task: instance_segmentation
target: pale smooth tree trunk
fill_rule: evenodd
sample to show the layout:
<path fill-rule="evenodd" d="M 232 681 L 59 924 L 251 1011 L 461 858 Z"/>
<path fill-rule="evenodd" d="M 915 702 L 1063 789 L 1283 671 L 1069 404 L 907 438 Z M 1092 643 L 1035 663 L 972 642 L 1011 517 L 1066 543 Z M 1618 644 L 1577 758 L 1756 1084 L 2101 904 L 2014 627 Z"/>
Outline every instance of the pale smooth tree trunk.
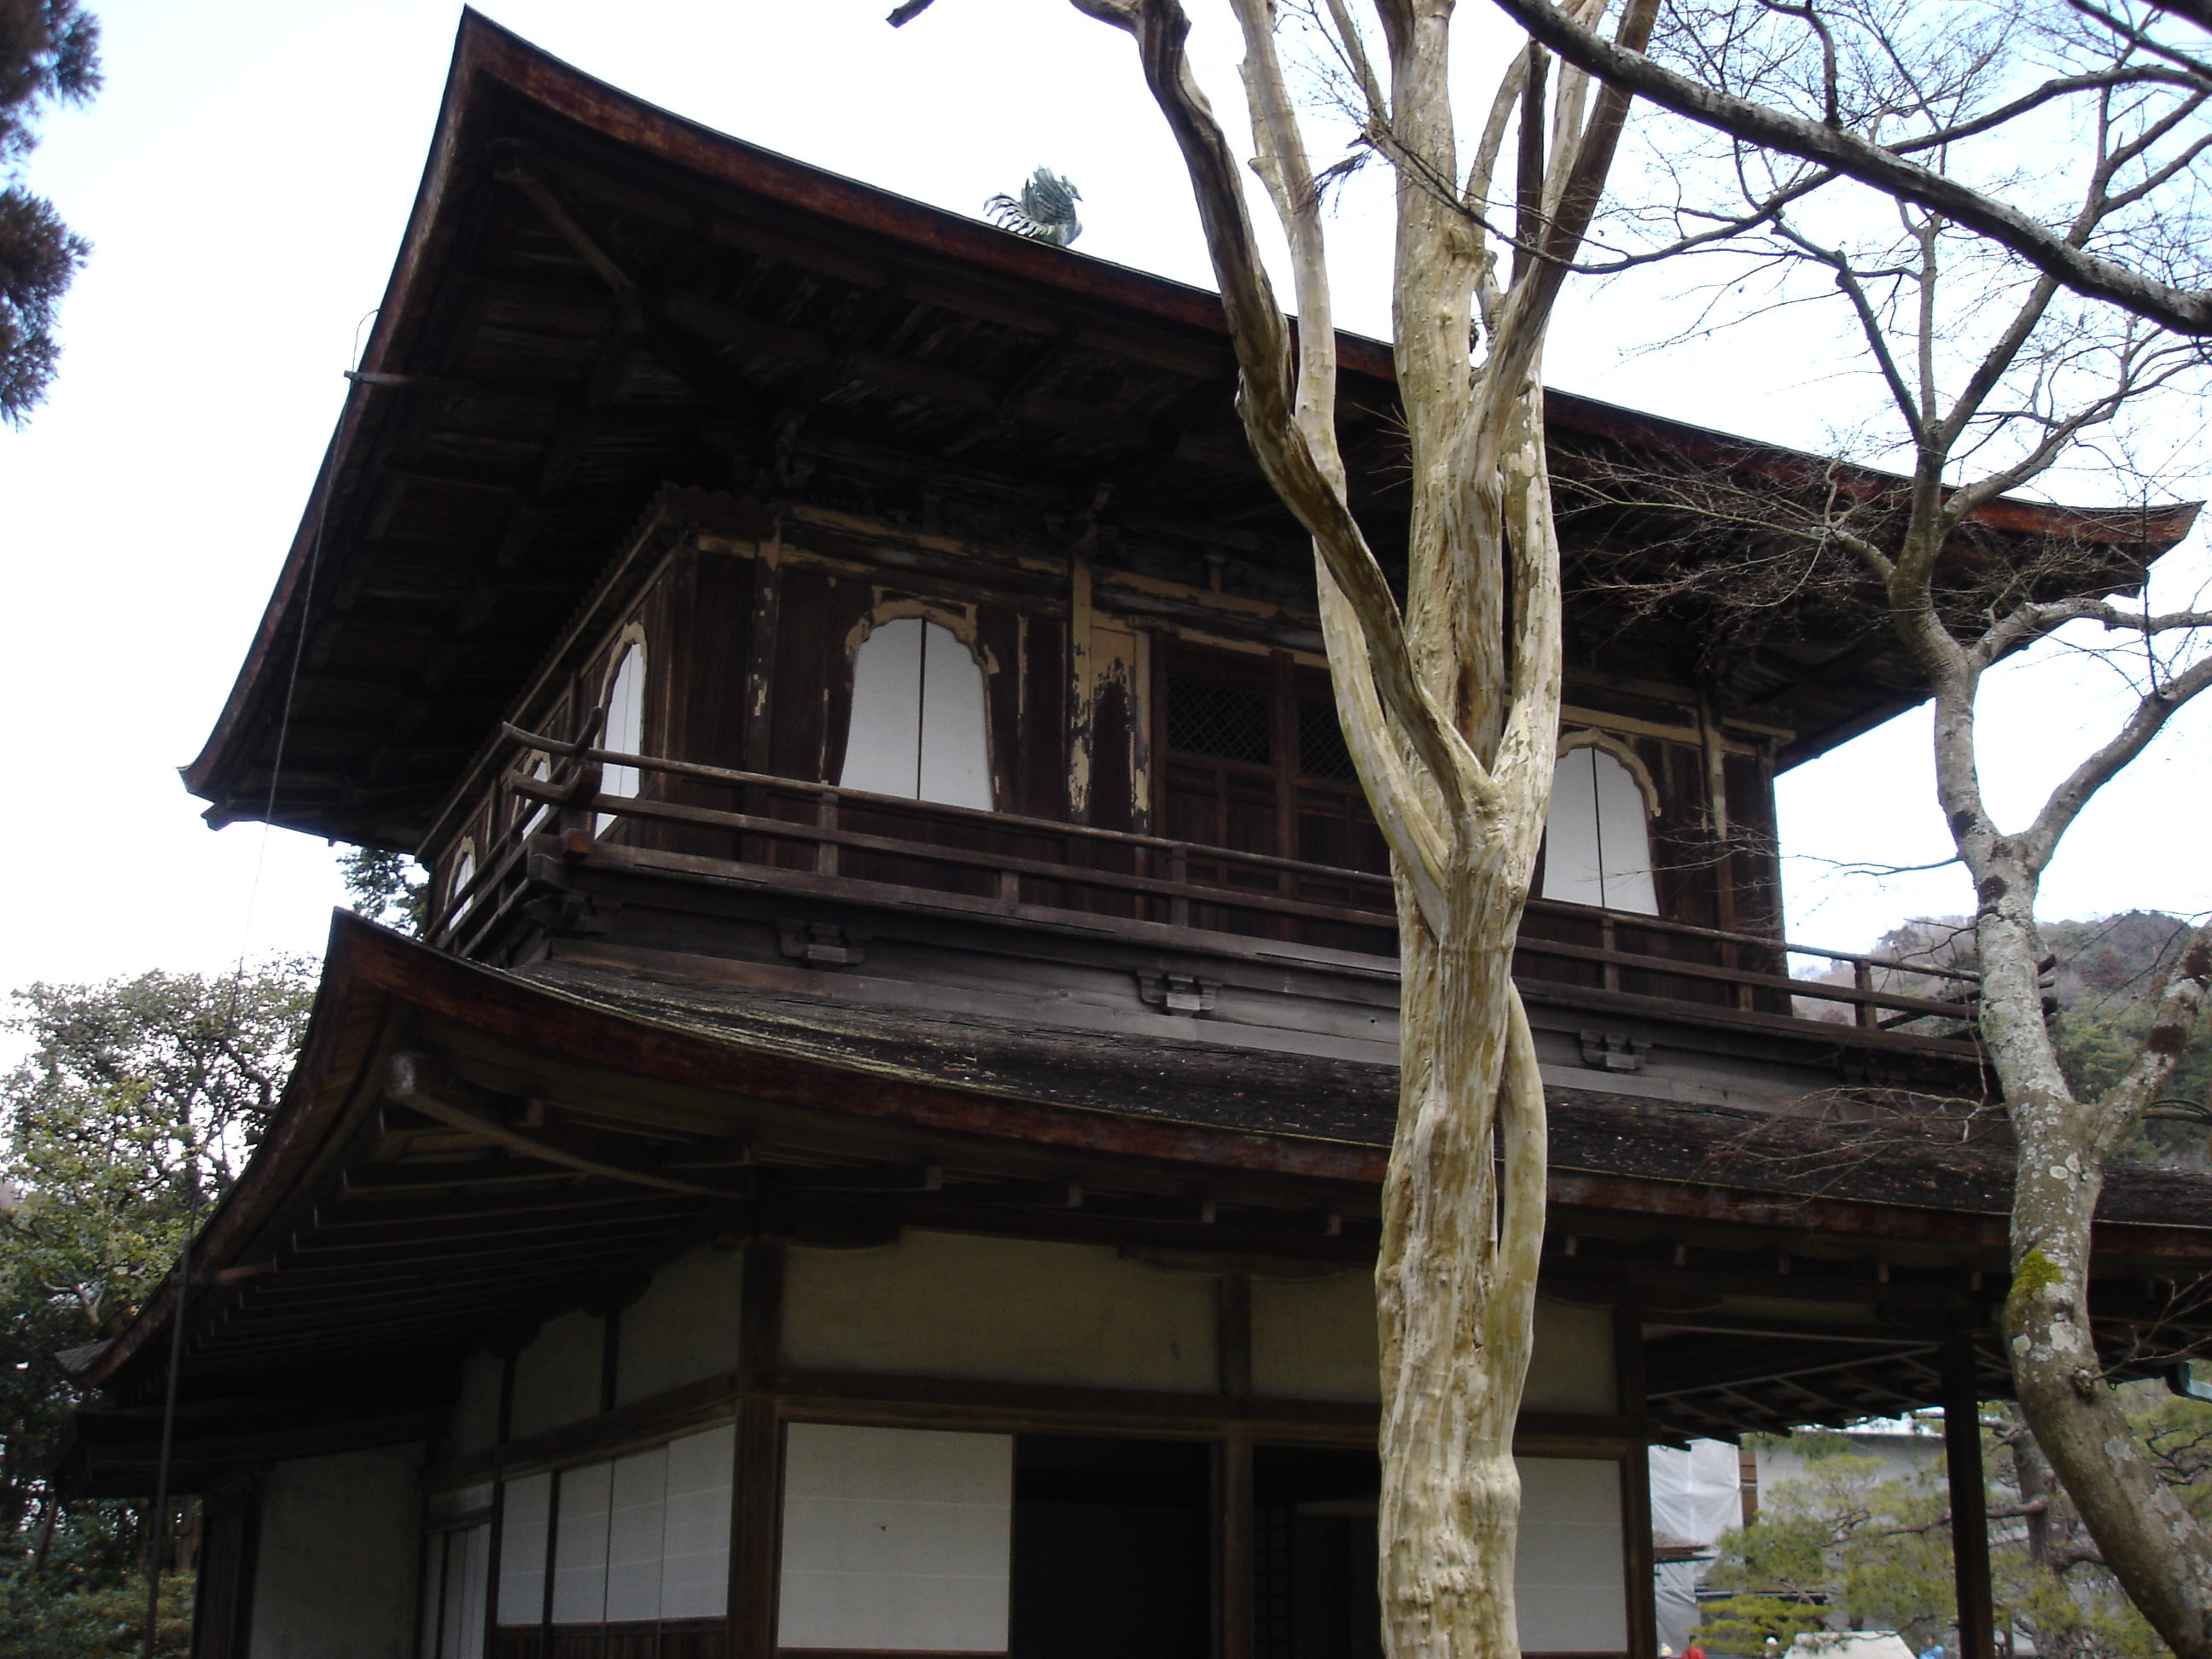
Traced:
<path fill-rule="evenodd" d="M 1997 653 L 1990 639 L 1964 647 L 1941 629 L 1925 592 L 1933 551 L 1899 565 L 1918 594 L 1892 586 L 1901 634 L 1930 670 L 1936 690 L 1935 733 L 1939 797 L 1977 893 L 1976 932 L 1982 978 L 1978 1025 L 2018 1145 L 2009 1244 L 2013 1279 L 2004 1309 L 2004 1337 L 2022 1416 L 2127 1596 L 2181 1659 L 2212 1659 L 2212 1534 L 2175 1498 L 2125 1419 L 2096 1346 L 2089 1299 L 2094 1217 L 2110 1160 L 2136 1131 L 2170 1077 L 2212 988 L 2212 931 L 2200 927 L 2184 942 L 2160 994 L 2150 1033 L 2132 1068 L 2100 1099 L 2078 1099 L 2064 1077 L 2044 1013 L 2039 970 L 2045 952 L 2034 914 L 2042 876 L 2065 830 L 2095 791 L 2136 757 L 2181 705 L 2212 678 L 2206 664 L 2151 690 L 2121 730 L 2061 783 L 2027 830 L 2000 832 L 1981 795 L 1974 715 L 1983 674 Z"/>
<path fill-rule="evenodd" d="M 2009 1359 L 2022 1413 L 2109 1566 L 2138 1609 L 2182 1659 L 2212 1659 L 2212 1536 L 2163 1481 L 2123 1413 L 2094 1342 L 2089 1298 L 2094 1219 L 2109 1159 L 2141 1119 L 2124 1101 L 2077 1101 L 2050 1054 L 2034 969 L 2044 951 L 2031 915 L 2036 884 L 2014 859 L 1995 856 L 1978 884 L 1985 896 L 1977 929 L 1984 967 L 1984 1033 L 2019 1146 L 2009 1241 L 2014 1276 L 2004 1313 Z M 2201 1001 L 2212 969 L 2212 949 L 2201 931 L 2187 947 L 2167 1003 Z M 2189 1024 L 2170 1006 L 2153 1029 L 2154 1046 L 2167 1033 L 2185 1040 Z M 2150 1050 L 2154 1071 L 2169 1074 L 2180 1044 L 2167 1056 Z"/>
<path fill-rule="evenodd" d="M 1261 264 L 1236 160 L 1183 55 L 1188 22 L 1177 0 L 1073 0 L 1081 10 L 1128 31 L 1189 169 L 1240 367 L 1239 410 L 1256 458 L 1315 542 L 1321 611 L 1345 737 L 1393 856 L 1401 940 L 1401 1099 L 1385 1188 L 1377 1279 L 1382 1400 L 1380 1585 L 1385 1651 L 1395 1659 L 1505 1659 L 1519 1651 L 1512 1586 L 1521 1495 L 1511 1443 L 1529 1356 L 1546 1189 L 1544 1100 L 1531 1037 L 1510 972 L 1512 948 L 1545 822 L 1558 733 L 1561 658 L 1559 568 L 1537 379 L 1542 338 L 1565 271 L 1600 197 L 1628 102 L 1570 72 L 1547 104 L 1541 52 L 1522 52 L 1506 70 L 1463 186 L 1449 96 L 1451 0 L 1377 0 L 1383 59 L 1371 62 L 1346 0 L 1325 0 L 1328 25 L 1368 116 L 1367 139 L 1398 171 L 1393 343 L 1409 441 L 1413 502 L 1407 600 L 1401 611 L 1352 514 L 1335 428 L 1336 355 L 1318 193 L 1278 53 L 1270 0 L 1230 0 L 1243 30 L 1259 173 L 1291 245 L 1299 319 L 1295 341 Z M 1489 185 L 1516 107 L 1520 112 L 1513 276 L 1504 279 L 1480 216 L 1495 211 Z M 1620 38 L 1638 47 L 1647 40 L 1656 0 L 1629 0 Z M 1607 0 L 1584 0 L 1577 15 L 1596 24 Z M 1469 343 L 1479 317 L 1487 350 L 1474 362 Z"/>
<path fill-rule="evenodd" d="M 1939 803 L 1975 887 L 1982 988 L 1978 1024 L 2018 1144 L 2004 1337 L 2022 1413 L 2124 1591 L 2178 1655 L 2212 1659 L 2212 1536 L 2166 1489 L 2114 1399 L 2091 1324 L 2092 1224 L 2109 1163 L 2158 1103 L 2212 988 L 2212 933 L 2195 931 L 2160 988 L 2150 1036 L 2124 1079 L 2098 1099 L 2076 1098 L 2063 1074 L 2040 1004 L 2038 888 L 2061 839 L 2087 802 L 2212 682 L 2212 609 L 2152 613 L 2148 598 L 2121 605 L 2107 548 L 2070 568 L 2063 543 L 1995 544 L 1968 521 L 2001 495 L 2033 484 L 2063 460 L 2124 470 L 2124 416 L 2147 394 L 2197 390 L 2212 310 L 2203 292 L 2166 286 L 2148 251 L 2202 246 L 2202 81 L 2179 82 L 2170 103 L 2104 91 L 2071 104 L 2067 130 L 2048 127 L 2057 98 L 2134 80 L 2147 44 L 2137 26 L 2077 0 L 2071 10 L 2111 33 L 2072 35 L 2057 59 L 2006 41 L 1932 79 L 1913 52 L 1954 44 L 1903 27 L 1911 10 L 1766 5 L 1807 25 L 1802 63 L 1753 45 L 1759 7 L 1714 8 L 1710 31 L 1686 13 L 1692 77 L 1596 33 L 1576 8 L 1550 0 L 1495 0 L 1523 28 L 1570 60 L 1745 145 L 1810 164 L 1768 174 L 1739 159 L 1724 211 L 1701 205 L 1694 240 L 1756 231 L 1759 283 L 1795 265 L 1848 305 L 1915 463 L 1909 489 L 1870 515 L 1840 491 L 1808 511 L 1774 495 L 1771 528 L 1808 547 L 1808 581 L 1825 550 L 1844 550 L 1886 590 L 1887 618 L 1934 692 Z M 1984 674 L 2008 653 L 2073 621 L 2102 624 L 2107 659 L 2137 686 L 2136 706 L 2016 832 L 1999 829 L 1982 798 L 1974 715 Z M 2034 174 L 2029 214 L 1953 166 L 1958 140 L 2001 145 L 2006 134 L 2054 160 Z M 1892 197 L 1899 232 L 1864 240 L 1833 219 L 1807 224 L 1794 204 L 1838 175 Z M 1948 268 L 1963 231 L 2019 262 Z M 2116 312 L 2051 307 L 2066 289 Z M 2212 8 L 2161 3 L 2152 9 L 2207 21 Z M 1825 119 L 1799 106 L 1812 88 L 1825 92 Z"/>

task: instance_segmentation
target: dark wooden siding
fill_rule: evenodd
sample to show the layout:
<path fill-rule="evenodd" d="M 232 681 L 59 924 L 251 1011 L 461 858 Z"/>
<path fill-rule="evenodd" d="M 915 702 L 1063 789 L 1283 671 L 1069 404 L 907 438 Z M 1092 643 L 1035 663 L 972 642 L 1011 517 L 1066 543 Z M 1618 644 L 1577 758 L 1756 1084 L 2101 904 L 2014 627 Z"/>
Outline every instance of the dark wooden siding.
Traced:
<path fill-rule="evenodd" d="M 259 1497 L 258 1479 L 251 1476 L 230 1480 L 203 1498 L 203 1527 L 194 1591 L 191 1648 L 192 1659 L 246 1659 L 250 1638 L 253 1565 L 258 1552 Z"/>
<path fill-rule="evenodd" d="M 781 573 L 781 592 L 769 696 L 769 772 L 814 782 L 829 781 L 828 769 L 841 757 L 850 702 L 849 668 L 843 658 L 842 637 L 867 606 L 862 585 L 811 569 L 789 568 Z"/>
<path fill-rule="evenodd" d="M 747 670 L 756 604 L 757 561 L 708 553 L 696 557 L 687 616 L 683 618 L 684 728 L 678 757 L 704 764 L 742 769 L 746 768 Z"/>

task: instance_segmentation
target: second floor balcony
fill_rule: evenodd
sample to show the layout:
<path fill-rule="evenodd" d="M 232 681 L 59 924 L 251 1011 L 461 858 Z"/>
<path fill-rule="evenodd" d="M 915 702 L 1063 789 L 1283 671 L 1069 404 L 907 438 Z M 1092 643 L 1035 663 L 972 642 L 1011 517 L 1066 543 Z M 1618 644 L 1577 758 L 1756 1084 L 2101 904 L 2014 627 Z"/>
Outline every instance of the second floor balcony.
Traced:
<path fill-rule="evenodd" d="M 512 753 L 490 819 L 501 830 L 453 863 L 426 930 L 431 942 L 462 956 L 504 965 L 557 956 L 684 975 L 757 957 L 786 975 L 900 978 L 916 995 L 1053 1019 L 1103 1000 L 1093 979 L 1114 979 L 1139 1018 L 1182 1015 L 1212 1041 L 1253 1040 L 1370 1060 L 1395 1055 L 1396 936 L 1393 887 L 1387 872 L 1270 856 L 1191 842 L 946 805 L 573 744 L 509 726 Z M 1514 967 L 1545 1057 L 1563 1079 L 1612 1092 L 1673 1091 L 1723 1103 L 1788 1103 L 1843 1085 L 1897 1087 L 1978 1098 L 1985 1091 L 1972 1027 L 1972 974 L 1540 897 L 1528 903 Z"/>

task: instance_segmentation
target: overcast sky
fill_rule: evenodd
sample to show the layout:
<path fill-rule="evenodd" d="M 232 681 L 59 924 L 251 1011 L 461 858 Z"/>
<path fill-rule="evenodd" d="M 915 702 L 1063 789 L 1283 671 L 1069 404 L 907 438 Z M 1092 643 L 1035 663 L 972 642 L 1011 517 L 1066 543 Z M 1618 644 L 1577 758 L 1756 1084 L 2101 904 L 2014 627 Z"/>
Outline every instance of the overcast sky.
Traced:
<path fill-rule="evenodd" d="M 2 820 L 9 895 L 0 927 L 0 987 L 167 969 L 222 969 L 242 953 L 319 952 L 338 890 L 333 853 L 318 841 L 248 825 L 209 832 L 173 769 L 195 754 L 224 699 L 303 506 L 365 320 L 379 301 L 428 145 L 459 10 L 442 0 L 104 0 L 107 87 L 94 106 L 53 118 L 28 177 L 96 246 L 63 313 L 66 350 L 52 399 L 24 433 L 0 432 L 0 663 L 16 797 Z M 902 32 L 883 26 L 889 0 L 503 0 L 489 15 L 574 64 L 690 118 L 811 162 L 965 213 L 1046 163 L 1082 188 L 1085 253 L 1201 283 L 1206 269 L 1185 182 L 1123 40 L 1056 0 L 948 0 Z M 1658 357 L 1620 358 L 1677 315 L 1651 283 L 1578 292 L 1555 334 L 1547 375 L 1554 385 L 1710 425 L 1810 447 L 1858 395 L 1798 322 Z M 1881 884 L 1828 876 L 1820 859 L 1923 863 L 1948 850 L 1930 799 L 1926 720 L 1910 716 L 1789 777 L 1783 797 L 1794 938 L 1861 948 L 1902 915 L 1963 908 L 1966 892 L 1955 872 Z M 2201 710 L 2085 817 L 2048 890 L 2047 916 L 2212 906 Z M 2060 659 L 2014 672 L 1989 724 L 1996 799 L 2017 808 L 2112 713 L 2098 670 Z M 1386 333 L 1384 252 L 1371 212 L 1356 199 L 1336 223 L 1345 327 Z M 1199 53 L 1224 111 L 1240 104 L 1217 24 Z M 2172 561 L 2189 574 L 2205 568 L 2194 544 Z"/>

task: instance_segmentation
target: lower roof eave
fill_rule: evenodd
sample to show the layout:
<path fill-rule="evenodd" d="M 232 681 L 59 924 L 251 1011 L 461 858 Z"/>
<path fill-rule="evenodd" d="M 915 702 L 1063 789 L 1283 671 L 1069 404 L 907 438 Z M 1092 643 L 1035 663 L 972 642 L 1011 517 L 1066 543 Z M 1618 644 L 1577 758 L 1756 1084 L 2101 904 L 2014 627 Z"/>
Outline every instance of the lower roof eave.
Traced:
<path fill-rule="evenodd" d="M 339 1318 L 341 1268 L 303 1265 L 301 1245 L 335 1209 L 394 1173 L 446 1167 L 377 1161 L 393 1139 L 386 1070 L 397 1047 L 428 1041 L 520 1057 L 556 1079 L 602 1079 L 611 1097 L 648 1094 L 704 1103 L 736 1121 L 769 1117 L 835 1132 L 824 1144 L 914 1146 L 930 1158 L 969 1156 L 1154 1181 L 1166 1175 L 1225 1190 L 1310 1192 L 1316 1205 L 1350 1204 L 1371 1218 L 1388 1160 L 1389 1073 L 1356 1079 L 1366 1103 L 1362 1139 L 1239 1127 L 1242 1096 L 1203 1095 L 1224 1121 L 1124 1111 L 977 1085 L 965 1053 L 913 1045 L 902 1056 L 732 1030 L 614 1006 L 450 957 L 341 912 L 335 920 L 322 987 L 301 1059 L 254 1158 L 194 1243 L 190 1334 L 195 1340 L 220 1323 L 235 1352 L 280 1362 L 292 1334 Z M 1580 1101 L 1568 1095 L 1555 1103 L 1551 1201 L 1560 1218 L 1601 1216 L 1727 1232 L 1748 1244 L 1820 1237 L 1864 1255 L 1915 1249 L 2002 1262 L 2006 1231 L 2000 1168 L 1985 1149 L 1973 1170 L 1906 1160 L 1875 1197 L 1852 1194 L 1850 1172 L 1791 1179 L 1787 1158 L 1769 1158 L 1761 1181 L 1729 1180 L 1741 1125 L 1650 1101 Z M 572 1192 L 601 1231 L 573 1243 L 579 1280 L 696 1233 L 709 1212 L 731 1212 L 702 1176 L 692 1193 L 575 1177 L 524 1214 L 509 1242 L 526 1243 Z M 2100 1253 L 2192 1273 L 2212 1259 L 2212 1182 L 2179 1177 L 2153 1184 L 2191 1225 L 2138 1215 L 2100 1224 Z M 126 1395 L 161 1363 L 174 1286 L 159 1293 L 105 1351 L 86 1357 L 79 1382 Z M 376 1265 L 387 1276 L 398 1266 L 447 1291 L 452 1324 L 465 1328 L 472 1304 L 434 1267 L 394 1256 Z M 560 1271 L 517 1249 L 533 1295 L 546 1296 Z M 1926 1200 L 1948 1180 L 1973 1200 L 1951 1206 Z M 495 1240 L 502 1222 L 473 1199 L 472 1222 Z M 436 1232 L 435 1183 L 415 1203 Z M 390 1340 L 401 1346 L 417 1328 L 397 1319 Z M 1000 1191 L 986 1184 L 959 1192 L 988 1200 Z M 1136 1230 L 1156 1240 L 1167 1223 Z"/>

